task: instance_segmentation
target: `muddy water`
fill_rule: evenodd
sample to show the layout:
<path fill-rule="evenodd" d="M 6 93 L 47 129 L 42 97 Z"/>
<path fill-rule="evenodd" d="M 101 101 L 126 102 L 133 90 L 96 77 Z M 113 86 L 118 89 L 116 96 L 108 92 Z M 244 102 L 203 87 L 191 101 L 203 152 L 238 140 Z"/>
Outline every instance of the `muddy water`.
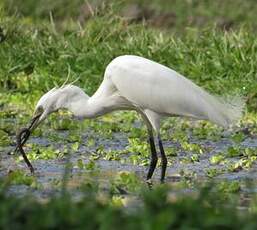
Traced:
<path fill-rule="evenodd" d="M 78 150 L 69 157 L 58 158 L 51 160 L 38 160 L 31 162 L 36 169 L 36 175 L 37 181 L 40 186 L 36 188 L 24 185 L 12 185 L 10 188 L 10 194 L 23 195 L 29 193 L 33 194 L 40 199 L 46 199 L 53 194 L 59 193 L 62 186 L 63 177 L 67 161 L 71 162 L 75 166 L 69 172 L 68 186 L 70 190 L 75 196 L 79 196 L 79 188 L 82 183 L 95 181 L 99 182 L 104 189 L 108 189 L 110 180 L 121 171 L 133 172 L 144 181 L 148 167 L 133 165 L 128 163 L 124 164 L 119 161 L 110 161 L 101 159 L 95 160 L 97 173 L 87 172 L 76 167 L 78 159 L 82 159 L 84 163 L 88 163 L 91 153 L 95 151 L 97 145 L 102 145 L 107 149 L 124 149 L 128 144 L 127 135 L 119 133 L 114 133 L 112 139 L 108 140 L 95 134 L 96 142 L 94 147 L 86 147 L 88 135 L 83 135 L 82 142 Z M 255 164 L 249 169 L 243 169 L 237 172 L 228 172 L 226 164 L 214 165 L 209 162 L 210 157 L 227 148 L 233 145 L 232 141 L 227 137 L 217 141 L 197 141 L 192 138 L 192 142 L 198 143 L 211 150 L 200 155 L 199 162 L 182 163 L 182 159 L 191 155 L 187 152 L 180 152 L 176 157 L 172 157 L 172 164 L 167 169 L 166 183 L 171 184 L 186 178 L 190 178 L 196 181 L 200 181 L 209 180 L 205 172 L 211 168 L 216 168 L 220 170 L 224 169 L 224 172 L 214 178 L 216 181 L 223 180 L 235 181 L 236 180 L 242 182 L 251 181 L 251 188 L 242 185 L 241 192 L 245 194 L 257 193 L 257 165 Z M 21 169 L 29 172 L 24 162 L 17 163 L 14 156 L 8 154 L 15 146 L 9 146 L 0 150 L 0 176 L 5 177 L 9 172 L 17 169 Z M 62 143 L 50 141 L 44 134 L 44 137 L 31 138 L 28 143 L 35 143 L 43 147 L 51 146 L 62 149 Z M 240 144 L 249 147 L 257 147 L 257 139 L 252 137 L 248 137 Z M 160 176 L 160 168 L 157 168 L 153 178 L 154 183 L 159 183 L 158 180 Z M 176 144 L 169 141 L 164 141 L 164 147 L 172 146 Z M 67 137 L 67 132 L 56 132 L 56 135 Z M 236 157 L 230 159 L 230 163 L 239 159 Z"/>

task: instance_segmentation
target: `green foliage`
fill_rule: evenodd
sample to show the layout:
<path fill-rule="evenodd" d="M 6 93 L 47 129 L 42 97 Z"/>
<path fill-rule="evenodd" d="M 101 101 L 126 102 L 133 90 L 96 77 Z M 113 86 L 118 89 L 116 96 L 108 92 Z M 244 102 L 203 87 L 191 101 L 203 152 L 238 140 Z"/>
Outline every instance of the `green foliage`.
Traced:
<path fill-rule="evenodd" d="M 237 133 L 233 135 L 232 134 L 232 139 L 236 144 L 240 144 L 245 138 L 245 135 L 242 133 Z"/>
<path fill-rule="evenodd" d="M 222 132 L 221 133 L 221 128 L 216 126 L 216 125 L 211 124 L 205 121 L 200 121 L 198 125 L 192 128 L 192 134 L 199 139 L 207 139 L 211 140 L 216 141 L 220 140 Z"/>
<path fill-rule="evenodd" d="M 233 157 L 242 156 L 242 153 L 240 147 L 236 146 L 232 147 L 234 146 L 230 146 L 227 150 L 227 156 L 229 157 Z"/>
<path fill-rule="evenodd" d="M 203 150 L 199 144 L 193 143 L 184 142 L 180 142 L 182 149 L 186 151 L 193 152 L 197 154 L 202 154 L 203 152 Z"/>
<path fill-rule="evenodd" d="M 132 193 L 139 192 L 142 188 L 142 183 L 140 179 L 133 173 L 132 173 L 125 171 L 121 171 L 123 172 L 119 172 L 119 174 L 112 180 L 111 185 L 111 192 L 113 193 L 128 192 Z"/>
<path fill-rule="evenodd" d="M 10 145 L 11 141 L 10 142 L 10 138 L 8 134 L 2 130 L 0 130 L 0 146 L 6 146 Z"/>
<path fill-rule="evenodd" d="M 7 180 L 9 184 L 23 185 L 34 186 L 36 185 L 36 178 L 32 176 L 25 174 L 26 173 L 22 170 L 17 170 L 10 172 L 8 175 Z"/>
<path fill-rule="evenodd" d="M 5 195 L 4 190 L 1 191 L 0 196 L 1 207 L 0 208 L 0 229 L 61 229 L 65 228 L 74 229 L 82 229 L 86 227 L 88 229 L 117 229 L 113 226 L 121 226 L 125 229 L 133 229 L 137 228 L 144 229 L 166 229 L 170 228 L 183 229 L 215 229 L 219 228 L 240 229 L 253 229 L 257 226 L 255 221 L 256 217 L 256 213 L 239 214 L 236 210 L 233 205 L 222 205 L 223 197 L 216 192 L 211 192 L 208 187 L 202 188 L 200 193 L 196 197 L 185 196 L 172 200 L 167 187 L 163 186 L 155 188 L 151 191 L 140 192 L 142 198 L 141 201 L 137 201 L 137 206 L 134 210 L 126 209 L 108 200 L 99 199 L 94 186 L 87 185 L 84 189 L 83 197 L 79 200 L 75 201 L 67 194 L 63 196 L 57 196 L 44 203 L 37 201 L 31 197 L 27 196 L 23 198 L 19 198 Z M 229 192 L 237 192 L 238 186 L 233 182 L 229 186 L 222 184 L 220 188 Z M 120 177 L 128 176 L 124 174 Z M 124 181 L 124 177 L 121 181 Z"/>
<path fill-rule="evenodd" d="M 44 148 L 39 148 L 39 146 L 34 144 L 33 143 L 31 150 L 27 155 L 30 160 L 34 160 L 43 159 L 47 160 L 48 159 L 62 158 L 66 153 L 67 155 L 68 150 L 66 149 L 61 150 L 59 149 L 55 149 L 51 146 Z M 22 161 L 24 161 L 23 160 L 22 156 L 19 156 L 19 160 Z"/>
<path fill-rule="evenodd" d="M 224 155 L 220 154 L 215 154 L 217 155 L 213 155 L 210 159 L 211 164 L 219 164 L 224 161 L 225 157 Z"/>
<path fill-rule="evenodd" d="M 222 172 L 216 168 L 210 168 L 206 170 L 206 176 L 209 176 L 207 177 L 212 178 L 217 176 Z"/>
<path fill-rule="evenodd" d="M 225 194 L 232 193 L 236 193 L 240 191 L 240 183 L 237 181 L 230 182 L 224 181 L 219 184 L 218 185 L 218 190 L 223 193 Z"/>
<path fill-rule="evenodd" d="M 0 23 L 0 57 L 0 119 L 4 120 L 0 128 L 0 147 L 9 146 L 17 125 L 24 125 L 31 115 L 37 100 L 45 92 L 55 86 L 63 84 L 69 74 L 69 83 L 80 77 L 75 84 L 81 87 L 90 95 L 96 90 L 103 78 L 105 67 L 114 57 L 124 54 L 136 54 L 155 60 L 176 70 L 210 92 L 220 95 L 239 93 L 246 96 L 248 111 L 252 112 L 245 115 L 238 128 L 251 127 L 250 135 L 256 135 L 257 88 L 256 77 L 257 62 L 256 21 L 256 5 L 254 0 L 214 1 L 209 0 L 191 1 L 186 0 L 176 1 L 156 0 L 152 1 L 140 0 L 132 1 L 153 10 L 152 16 L 167 12 L 175 15 L 172 25 L 163 25 L 166 29 L 162 30 L 139 23 L 130 22 L 119 16 L 121 11 L 130 1 L 106 3 L 98 7 L 93 17 L 78 24 L 76 20 L 85 1 L 77 0 L 38 1 L 26 0 L 9 1 L 5 0 L 0 3 Z M 123 172 L 111 176 L 111 190 L 104 201 L 97 196 L 102 193 L 90 183 L 80 199 L 75 201 L 69 195 L 54 197 L 43 203 L 28 197 L 23 199 L 5 195 L 7 190 L 0 191 L 0 229 L 113 229 L 115 225 L 127 229 L 215 229 L 219 228 L 240 229 L 255 229 L 256 213 L 238 214 L 234 205 L 227 202 L 223 207 L 221 203 L 233 193 L 237 193 L 241 188 L 239 182 L 223 182 L 219 184 L 216 192 L 210 192 L 209 188 L 200 189 L 200 193 L 195 196 L 170 197 L 170 189 L 164 186 L 142 193 L 142 182 L 134 173 Z M 89 181 L 94 180 L 98 159 L 112 160 L 144 166 L 149 165 L 149 147 L 146 141 L 146 128 L 142 129 L 134 112 L 120 112 L 92 121 L 71 121 L 71 116 L 61 110 L 58 115 L 50 116 L 50 122 L 34 133 L 35 136 L 45 135 L 51 142 L 66 143 L 63 151 L 54 146 L 43 148 L 36 144 L 27 145 L 29 160 L 62 158 L 69 152 L 73 153 L 79 151 L 85 138 L 81 133 L 88 135 L 85 143 L 92 152 L 86 164 L 83 158 L 71 165 L 77 168 L 84 174 L 89 173 Z M 200 164 L 202 156 L 210 151 L 200 140 L 220 141 L 224 136 L 224 130 L 205 121 L 193 122 L 186 120 L 170 119 L 164 122 L 162 132 L 165 141 L 174 141 L 177 145 L 165 149 L 169 160 L 178 156 L 181 163 Z M 243 148 L 241 144 L 249 135 L 240 130 L 232 134 L 231 140 L 237 145 L 228 147 L 224 152 L 216 153 L 208 159 L 213 165 L 205 171 L 207 177 L 212 178 L 226 171 L 235 172 L 252 167 L 256 163 L 257 153 L 256 148 Z M 106 148 L 98 142 L 98 138 L 111 139 L 120 132 L 129 136 L 127 147 L 123 150 Z M 33 177 L 25 174 L 18 169 L 8 175 L 7 179 L 12 186 L 23 184 L 34 187 L 39 186 Z M 124 196 L 131 193 L 139 194 L 136 209 L 124 209 Z M 185 170 L 184 177 L 194 177 L 194 172 Z M 182 159 L 179 155 L 182 151 L 190 154 Z M 60 136 L 55 133 L 62 131 L 68 135 Z M 226 169 L 220 169 L 221 164 L 226 164 Z"/>
<path fill-rule="evenodd" d="M 85 164 L 82 159 L 78 159 L 77 162 L 77 166 L 79 169 L 83 169 L 92 171 L 96 169 L 96 165 L 94 161 L 95 160 L 90 160 L 89 162 Z"/>
<path fill-rule="evenodd" d="M 106 65 L 115 57 L 122 54 L 135 54 L 144 56 L 166 65 L 187 76 L 201 86 L 217 94 L 232 93 L 238 92 L 249 96 L 249 108 L 254 109 L 256 103 L 254 93 L 256 88 L 255 81 L 256 49 L 255 35 L 244 29 L 232 32 L 224 33 L 209 28 L 198 33 L 188 33 L 180 39 L 165 33 L 154 31 L 141 25 L 124 25 L 124 21 L 109 13 L 92 19 L 85 28 L 79 26 L 68 33 L 54 33 L 51 27 L 44 25 L 38 26 L 24 23 L 14 18 L 4 19 L 2 25 L 8 34 L 7 38 L 1 45 L 0 56 L 7 57 L 0 60 L 1 67 L 0 72 L 1 78 L 0 83 L 2 90 L 6 91 L 5 98 L 11 103 L 33 105 L 40 95 L 57 84 L 61 85 L 69 72 L 72 80 L 80 77 L 76 84 L 86 89 L 87 93 L 92 94 L 101 82 Z M 30 72 L 26 69 L 32 65 Z"/>

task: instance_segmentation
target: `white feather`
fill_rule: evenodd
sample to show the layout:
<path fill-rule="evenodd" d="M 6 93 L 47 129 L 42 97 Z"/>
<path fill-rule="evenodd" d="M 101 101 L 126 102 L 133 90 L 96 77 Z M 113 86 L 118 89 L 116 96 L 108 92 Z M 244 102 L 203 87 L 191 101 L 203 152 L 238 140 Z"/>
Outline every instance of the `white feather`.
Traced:
<path fill-rule="evenodd" d="M 235 98 L 231 101 L 227 101 L 211 95 L 188 79 L 167 67 L 147 59 L 141 57 L 126 55 L 114 59 L 107 67 L 105 77 L 110 79 L 117 88 L 121 95 L 136 105 L 144 109 L 149 109 L 163 116 L 184 116 L 208 120 L 226 127 L 240 118 L 244 107 L 244 100 L 239 97 Z"/>
<path fill-rule="evenodd" d="M 88 118 L 96 117 L 115 110 L 122 109 L 134 109 L 141 113 L 147 120 L 149 128 L 154 128 L 158 133 L 160 126 L 160 118 L 167 116 L 182 116 L 208 120 L 222 126 L 226 127 L 236 121 L 241 117 L 244 106 L 244 100 L 239 96 L 225 100 L 211 95 L 188 79 L 171 69 L 148 59 L 136 56 L 128 55 L 124 55 L 116 58 L 107 66 L 103 81 L 98 89 L 92 97 L 88 97 L 80 88 L 69 84 L 58 89 L 54 88 L 40 99 L 37 106 L 44 107 L 48 114 L 61 108 L 66 108 L 72 111 L 76 116 Z"/>

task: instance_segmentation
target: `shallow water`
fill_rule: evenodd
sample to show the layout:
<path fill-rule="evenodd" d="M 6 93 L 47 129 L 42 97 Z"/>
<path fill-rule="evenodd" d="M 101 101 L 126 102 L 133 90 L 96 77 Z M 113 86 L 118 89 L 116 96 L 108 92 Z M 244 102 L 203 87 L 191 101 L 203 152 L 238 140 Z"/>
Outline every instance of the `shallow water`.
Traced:
<path fill-rule="evenodd" d="M 227 164 L 220 164 L 214 165 L 210 163 L 210 157 L 224 150 L 230 146 L 233 146 L 233 142 L 229 138 L 229 134 L 218 141 L 200 140 L 190 137 L 190 142 L 199 144 L 209 150 L 199 155 L 199 162 L 183 162 L 184 158 L 192 155 L 192 153 L 180 151 L 177 156 L 171 157 L 172 161 L 171 165 L 167 167 L 166 178 L 166 183 L 173 184 L 182 180 L 192 180 L 197 182 L 208 181 L 211 179 L 205 174 L 207 170 L 212 169 L 225 170 L 222 173 L 214 177 L 214 181 L 228 180 L 229 181 L 238 181 L 242 184 L 240 192 L 245 195 L 252 194 L 257 192 L 257 166 L 254 162 L 250 169 L 243 169 L 236 172 L 230 172 L 227 170 Z M 87 147 L 87 141 L 89 134 L 83 133 L 81 143 L 77 151 L 71 154 L 69 161 L 74 167 L 69 171 L 68 188 L 75 196 L 79 196 L 80 192 L 79 189 L 80 185 L 89 181 L 98 181 L 104 189 L 108 189 L 109 185 L 110 179 L 115 177 L 121 171 L 133 172 L 144 182 L 148 167 L 146 166 L 140 166 L 113 160 L 109 161 L 101 158 L 94 161 L 96 164 L 94 171 L 76 168 L 77 161 L 80 159 L 86 164 L 89 160 L 91 153 L 96 151 L 97 146 L 102 145 L 104 148 L 117 150 L 124 149 L 128 144 L 128 138 L 126 134 L 120 133 L 113 133 L 112 139 L 107 139 L 95 133 L 91 134 L 90 138 L 95 137 L 95 146 Z M 54 194 L 59 193 L 62 186 L 63 177 L 68 156 L 49 160 L 35 160 L 32 163 L 36 170 L 36 175 L 37 181 L 40 186 L 36 188 L 24 185 L 12 185 L 9 189 L 10 194 L 23 195 L 27 194 L 28 192 L 33 194 L 40 199 L 45 199 Z M 0 149 L 0 176 L 3 177 L 7 176 L 9 172 L 19 169 L 29 172 L 24 162 L 17 162 L 14 155 L 7 154 L 13 150 L 14 146 L 10 146 Z M 53 146 L 62 150 L 63 146 L 61 141 L 53 142 L 44 135 L 41 137 L 32 137 L 27 143 L 34 143 L 44 148 L 48 146 Z M 254 137 L 248 136 L 240 145 L 246 147 L 257 147 L 257 141 Z M 154 173 L 153 180 L 154 184 L 159 184 L 160 170 L 159 166 Z M 68 131 L 55 131 L 55 135 L 61 138 L 67 138 Z M 165 147 L 173 146 L 179 144 L 168 140 L 163 143 Z M 229 158 L 229 163 L 237 161 L 240 157 Z M 245 185 L 250 181 L 251 187 Z M 184 192 L 192 192 L 192 190 L 184 190 Z M 125 158 L 128 156 L 121 156 Z M 66 143 L 65 145 L 71 145 Z"/>

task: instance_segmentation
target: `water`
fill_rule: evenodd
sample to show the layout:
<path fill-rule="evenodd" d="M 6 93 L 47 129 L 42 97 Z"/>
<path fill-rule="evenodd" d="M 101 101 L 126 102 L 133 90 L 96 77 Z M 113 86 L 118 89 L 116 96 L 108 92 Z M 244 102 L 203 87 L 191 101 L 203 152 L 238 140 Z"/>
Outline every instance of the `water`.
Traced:
<path fill-rule="evenodd" d="M 245 196 L 257 192 L 257 166 L 255 162 L 249 169 L 244 169 L 234 172 L 227 170 L 228 164 L 220 164 L 214 165 L 210 163 L 210 157 L 220 152 L 233 145 L 233 143 L 228 136 L 218 141 L 212 141 L 208 140 L 200 141 L 190 137 L 190 141 L 201 144 L 205 148 L 211 150 L 199 155 L 199 162 L 189 162 L 183 163 L 183 159 L 191 155 L 191 153 L 180 151 L 178 155 L 172 158 L 172 165 L 167 167 L 166 178 L 166 183 L 173 184 L 182 180 L 207 181 L 211 180 L 206 173 L 207 170 L 216 169 L 223 172 L 213 178 L 216 182 L 224 180 L 231 181 L 238 181 L 242 184 L 240 192 Z M 120 171 L 134 172 L 144 182 L 148 167 L 146 166 L 141 166 L 128 163 L 122 163 L 119 161 L 109 161 L 101 158 L 95 161 L 96 165 L 93 173 L 89 170 L 82 170 L 76 167 L 78 159 L 81 159 L 86 165 L 89 161 L 90 156 L 100 144 L 107 149 L 124 149 L 128 144 L 127 135 L 119 133 L 113 133 L 111 141 L 96 134 L 95 145 L 90 147 L 86 145 L 87 134 L 83 134 L 81 143 L 79 149 L 71 155 L 69 160 L 74 166 L 69 173 L 68 188 L 74 195 L 79 197 L 79 189 L 80 185 L 89 181 L 96 181 L 100 183 L 104 189 L 108 189 L 110 178 L 114 178 Z M 62 185 L 64 170 L 67 162 L 66 157 L 47 160 L 38 160 L 31 162 L 36 170 L 36 175 L 37 181 L 40 186 L 36 188 L 24 185 L 12 185 L 10 188 L 10 193 L 20 196 L 31 193 L 39 199 L 46 199 L 52 195 L 60 192 Z M 21 169 L 29 173 L 29 171 L 23 161 L 17 163 L 14 156 L 8 154 L 15 146 L 11 146 L 0 149 L 0 177 L 6 177 L 10 171 Z M 62 150 L 63 146 L 61 142 L 56 142 L 49 140 L 45 135 L 42 137 L 32 137 L 28 142 L 37 144 L 44 148 L 48 146 L 53 146 Z M 245 147 L 257 147 L 257 139 L 249 136 L 240 144 Z M 153 180 L 155 184 L 159 184 L 160 172 L 159 166 L 154 173 Z M 66 139 L 68 131 L 59 131 L 55 134 Z M 175 144 L 171 141 L 164 141 L 164 147 L 172 146 Z M 236 162 L 240 157 L 229 158 L 230 163 Z M 250 181 L 251 187 L 245 185 Z"/>

